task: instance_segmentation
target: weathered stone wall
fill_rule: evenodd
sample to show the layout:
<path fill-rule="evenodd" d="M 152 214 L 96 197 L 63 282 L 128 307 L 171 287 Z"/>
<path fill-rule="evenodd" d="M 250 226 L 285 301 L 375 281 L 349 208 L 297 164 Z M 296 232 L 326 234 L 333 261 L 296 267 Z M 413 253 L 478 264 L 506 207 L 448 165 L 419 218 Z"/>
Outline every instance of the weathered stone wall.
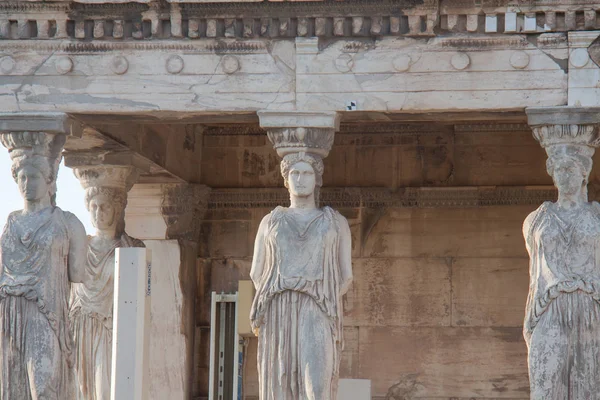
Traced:
<path fill-rule="evenodd" d="M 339 209 L 350 221 L 353 237 L 354 283 L 344 302 L 346 347 L 342 363 L 342 377 L 372 379 L 375 399 L 528 399 L 527 356 L 521 331 L 528 286 L 528 259 L 521 232 L 522 221 L 544 199 L 524 196 L 525 189 L 510 200 L 515 205 L 502 205 L 507 199 L 490 199 L 489 206 L 471 207 L 447 206 L 454 190 L 447 188 L 432 208 L 361 205 Z M 551 185 L 545 170 L 545 155 L 525 125 L 510 125 L 374 125 L 368 128 L 344 127 L 336 137 L 336 144 L 326 162 L 325 185 L 331 187 L 430 187 Z M 244 205 L 244 189 L 240 189 L 238 203 L 212 203 L 203 225 L 199 267 L 198 334 L 196 396 L 205 396 L 207 391 L 209 314 L 207 307 L 210 291 L 236 291 L 238 279 L 249 279 L 253 242 L 260 220 L 273 207 L 259 207 L 255 198 Z M 233 188 L 281 187 L 282 183 L 275 154 L 265 136 L 248 131 L 207 130 L 204 137 L 203 179 L 209 186 Z M 250 343 L 244 383 L 247 399 L 257 398 L 256 339 Z M 596 169 L 591 181 L 598 181 Z"/>

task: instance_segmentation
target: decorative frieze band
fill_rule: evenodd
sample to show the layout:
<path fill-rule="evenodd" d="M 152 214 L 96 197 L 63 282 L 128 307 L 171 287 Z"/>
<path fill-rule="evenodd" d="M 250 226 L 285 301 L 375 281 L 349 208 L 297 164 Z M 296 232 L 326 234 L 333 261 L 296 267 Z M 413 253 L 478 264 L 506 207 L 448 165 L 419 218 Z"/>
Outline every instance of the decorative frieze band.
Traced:
<path fill-rule="evenodd" d="M 554 186 L 538 186 L 536 187 L 459 187 L 437 188 L 405 188 L 394 191 L 387 188 L 322 188 L 320 194 L 320 203 L 335 208 L 348 208 L 367 207 L 372 208 L 387 207 L 432 208 L 447 207 L 452 208 L 475 207 L 504 205 L 508 206 L 519 205 L 538 205 L 549 200 L 555 200 L 557 195 Z M 263 208 L 271 208 L 289 203 L 289 193 L 284 189 L 275 188 L 271 189 L 215 189 L 211 191 L 208 209 Z"/>
<path fill-rule="evenodd" d="M 160 3 L 91 4 L 86 2 L 76 3 L 41 3 L 3 2 L 0 6 L 0 39 L 40 39 L 69 38 L 85 40 L 172 38 L 240 38 L 329 37 L 427 36 L 435 36 L 438 32 L 475 33 L 536 33 L 599 29 L 598 4 L 571 5 L 550 1 L 529 2 L 517 5 L 507 1 L 468 1 L 456 2 L 429 0 L 423 2 L 384 0 L 346 0 L 331 2 L 292 2 Z"/>

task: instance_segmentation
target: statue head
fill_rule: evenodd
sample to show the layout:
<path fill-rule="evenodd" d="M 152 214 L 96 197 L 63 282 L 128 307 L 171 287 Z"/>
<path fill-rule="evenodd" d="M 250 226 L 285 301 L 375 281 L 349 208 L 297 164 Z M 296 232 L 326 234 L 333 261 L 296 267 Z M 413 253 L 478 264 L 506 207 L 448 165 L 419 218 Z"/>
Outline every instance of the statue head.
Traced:
<path fill-rule="evenodd" d="M 86 189 L 85 194 L 85 200 L 86 208 L 90 213 L 93 226 L 99 231 L 114 231 L 116 236 L 120 236 L 124 231 L 125 224 L 124 219 L 124 213 L 127 202 L 127 195 L 125 191 L 119 188 L 94 186 Z"/>
<path fill-rule="evenodd" d="M 8 149 L 12 164 L 11 168 L 13 177 L 24 199 L 30 202 L 38 202 L 48 196 L 51 204 L 55 206 L 56 188 L 56 180 L 59 166 L 62 155 L 62 151 L 66 138 L 64 134 L 53 134 L 42 132 L 16 132 L 3 134 L 0 139 L 3 145 Z"/>
<path fill-rule="evenodd" d="M 281 172 L 284 179 L 285 187 L 289 189 L 290 195 L 300 197 L 308 197 L 314 194 L 315 201 L 318 201 L 318 194 L 319 190 L 322 185 L 322 177 L 324 168 L 322 159 L 318 156 L 302 152 L 298 153 L 292 153 L 285 156 L 281 162 Z"/>
<path fill-rule="evenodd" d="M 562 144 L 552 146 L 547 148 L 548 158 L 546 164 L 548 174 L 553 178 L 553 182 L 561 195 L 573 196 L 579 193 L 587 199 L 587 186 L 592 166 L 592 156 L 594 153 L 594 149 L 588 146 L 576 145 L 568 145 Z"/>
<path fill-rule="evenodd" d="M 86 208 L 90 213 L 92 222 L 99 235 L 106 236 L 113 235 L 119 238 L 125 231 L 125 210 L 127 203 L 127 193 L 137 178 L 138 172 L 136 168 L 129 166 L 107 165 L 91 165 L 74 168 L 74 173 L 85 190 L 85 200 Z"/>
<path fill-rule="evenodd" d="M 13 163 L 11 169 L 13 178 L 17 184 L 22 197 L 27 201 L 32 202 L 38 202 L 48 196 L 54 205 L 56 190 L 56 178 L 51 169 L 46 158 L 41 156 L 32 156 L 28 157 L 22 157 L 13 159 Z"/>

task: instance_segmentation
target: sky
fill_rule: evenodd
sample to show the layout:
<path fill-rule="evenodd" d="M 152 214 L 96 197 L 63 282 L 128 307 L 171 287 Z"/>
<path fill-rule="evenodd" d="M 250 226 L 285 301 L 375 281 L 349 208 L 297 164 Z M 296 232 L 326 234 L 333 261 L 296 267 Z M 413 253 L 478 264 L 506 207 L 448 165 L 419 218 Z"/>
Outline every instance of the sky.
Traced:
<path fill-rule="evenodd" d="M 94 234 L 94 229 L 84 203 L 84 191 L 71 169 L 66 167 L 62 162 L 59 170 L 57 184 L 57 205 L 62 209 L 74 213 L 80 220 L 83 224 L 88 234 Z M 0 145 L 0 186 L 1 190 L 0 201 L 0 230 L 4 227 L 7 217 L 13 211 L 23 209 L 23 201 L 16 184 L 13 179 L 11 173 L 11 161 L 7 150 Z"/>

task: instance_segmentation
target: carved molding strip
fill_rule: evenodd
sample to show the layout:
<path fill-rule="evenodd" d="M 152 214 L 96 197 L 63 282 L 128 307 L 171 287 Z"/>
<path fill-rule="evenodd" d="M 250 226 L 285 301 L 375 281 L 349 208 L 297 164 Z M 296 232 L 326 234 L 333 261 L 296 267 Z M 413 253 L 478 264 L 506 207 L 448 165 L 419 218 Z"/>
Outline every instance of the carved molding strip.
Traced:
<path fill-rule="evenodd" d="M 169 50 L 167 51 L 191 51 L 197 53 L 234 53 L 238 54 L 249 53 L 263 53 L 267 52 L 268 44 L 264 42 L 253 40 L 249 40 L 241 42 L 229 40 L 205 40 L 201 42 L 157 41 L 146 41 L 138 42 L 134 41 L 112 42 L 104 41 L 78 42 L 69 40 L 51 41 L 28 41 L 10 40 L 8 41 L 0 41 L 3 50 L 27 51 L 25 50 L 44 51 L 73 54 L 80 53 L 97 53 L 111 51 L 131 50 L 136 51 Z"/>
<path fill-rule="evenodd" d="M 487 123 L 483 124 L 460 124 L 454 125 L 455 132 L 460 133 L 494 132 L 521 132 L 525 131 L 528 132 L 532 129 L 526 124 L 512 123 L 500 123 L 494 124 Z"/>
<path fill-rule="evenodd" d="M 536 186 L 534 187 L 459 187 L 437 188 L 405 188 L 394 191 L 386 188 L 322 188 L 320 196 L 321 204 L 337 208 L 349 208 L 366 207 L 370 208 L 387 207 L 434 208 L 456 208 L 489 206 L 538 205 L 546 201 L 556 199 L 557 193 L 553 186 Z M 251 208 L 273 208 L 279 205 L 285 206 L 289 204 L 289 195 L 286 189 L 252 189 L 213 189 L 210 195 L 208 208 L 213 210 L 224 209 Z"/>
<path fill-rule="evenodd" d="M 463 1 L 459 2 L 440 0 L 347 0 L 343 1 L 278 2 L 171 3 L 163 2 L 108 4 L 26 2 L 0 2 L 0 39 L 45 39 L 68 38 L 86 41 L 165 39 L 240 38 L 421 36 L 434 36 L 440 33 L 538 33 L 593 30 L 600 28 L 595 3 L 586 4 L 550 1 Z M 447 45 L 479 46 L 479 43 L 458 42 Z"/>

